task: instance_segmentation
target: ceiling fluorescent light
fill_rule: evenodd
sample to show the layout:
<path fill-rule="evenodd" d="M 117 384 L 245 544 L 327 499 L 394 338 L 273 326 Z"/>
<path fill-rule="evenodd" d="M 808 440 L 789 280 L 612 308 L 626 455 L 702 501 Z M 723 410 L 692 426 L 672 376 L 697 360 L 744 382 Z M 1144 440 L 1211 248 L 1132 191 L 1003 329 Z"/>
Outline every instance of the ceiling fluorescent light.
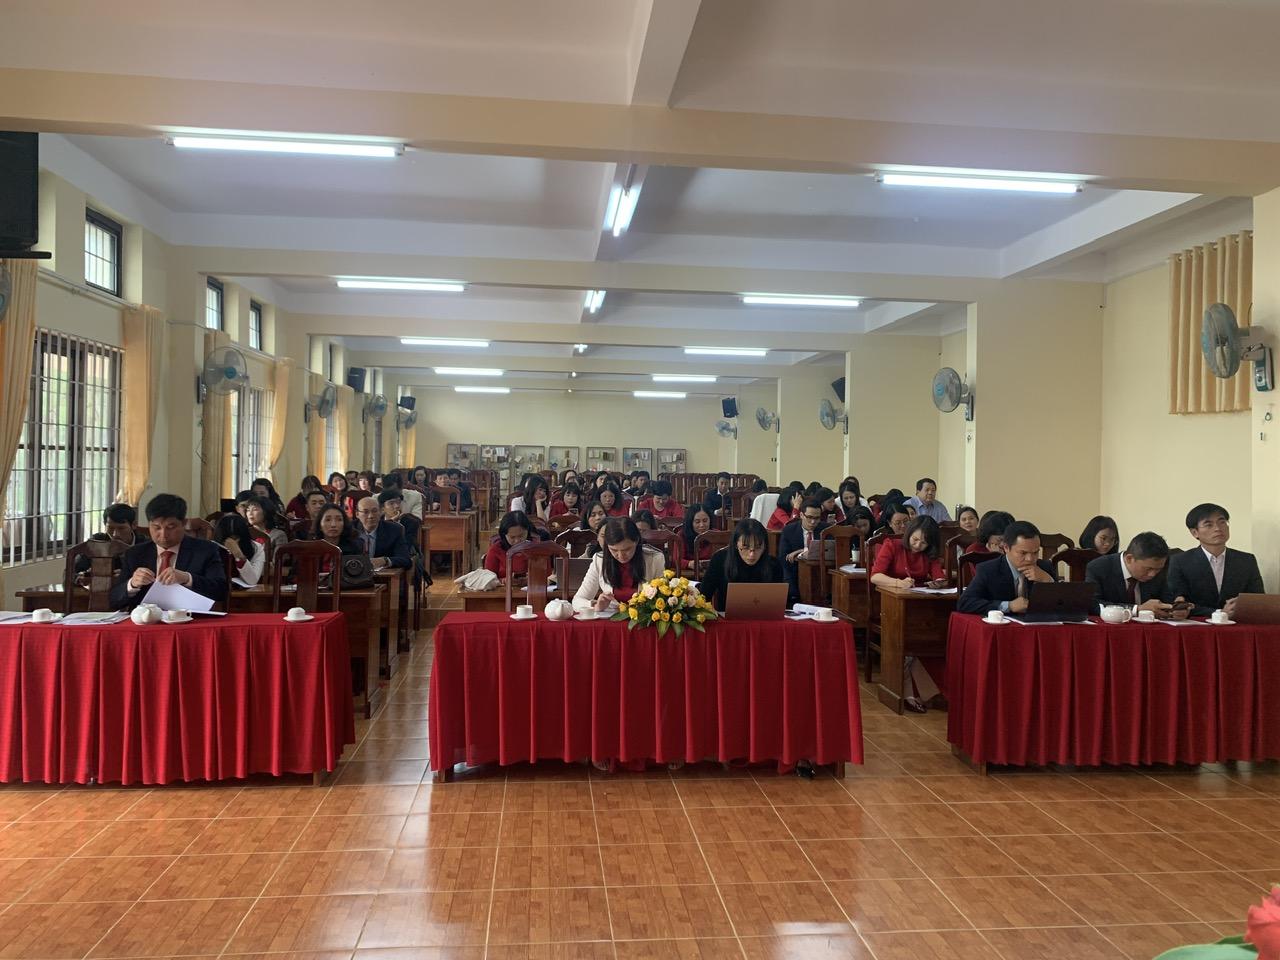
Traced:
<path fill-rule="evenodd" d="M 685 346 L 684 353 L 688 355 L 722 356 L 745 357 L 765 357 L 768 353 L 767 349 L 753 348 L 713 347 L 701 346 Z"/>
<path fill-rule="evenodd" d="M 613 237 L 620 237 L 628 228 L 636 208 L 640 191 L 639 185 L 623 191 L 618 203 L 616 212 L 611 231 Z"/>
<path fill-rule="evenodd" d="M 493 368 L 440 367 L 435 367 L 434 371 L 437 375 L 446 376 L 468 376 L 501 377 L 505 370 Z"/>
<path fill-rule="evenodd" d="M 742 303 L 750 305 L 799 306 L 849 308 L 857 308 L 861 301 L 857 298 L 845 296 L 817 296 L 759 293 L 745 293 L 741 295 Z"/>
<path fill-rule="evenodd" d="M 585 353 L 588 348 L 588 344 L 582 343 L 574 343 L 574 350 L 578 353 Z"/>
<path fill-rule="evenodd" d="M 660 383 L 691 382 L 700 383 L 713 383 L 717 382 L 717 377 L 710 375 L 676 374 L 656 374 L 652 376 L 652 381 Z"/>
<path fill-rule="evenodd" d="M 1067 180 L 931 174 L 915 173 L 897 173 L 885 172 L 878 176 L 880 183 L 890 186 L 940 187 L 944 188 L 1060 194 L 1074 194 L 1082 189 L 1078 182 Z"/>
<path fill-rule="evenodd" d="M 490 342 L 486 340 L 480 340 L 449 338 L 421 337 L 401 337 L 400 341 L 401 345 L 419 346 L 460 347 L 481 348 L 489 348 Z"/>
<path fill-rule="evenodd" d="M 584 309 L 592 314 L 596 314 L 600 309 L 604 301 L 606 294 L 606 290 L 588 290 L 584 299 Z"/>
<path fill-rule="evenodd" d="M 632 164 L 628 168 L 624 177 L 611 188 L 606 208 L 603 227 L 616 238 L 627 230 L 634 214 L 644 179 L 644 169 Z"/>
<path fill-rule="evenodd" d="M 350 141 L 294 140 L 277 138 L 186 135 L 174 135 L 170 141 L 175 148 L 286 154 L 372 158 L 393 158 L 404 152 L 403 144 Z"/>
<path fill-rule="evenodd" d="M 455 386 L 454 391 L 458 393 L 495 394 L 510 394 L 510 388 L 504 387 L 474 386 Z"/>
<path fill-rule="evenodd" d="M 633 397 L 647 399 L 686 399 L 687 394 L 683 392 L 637 390 L 633 392 Z"/>
<path fill-rule="evenodd" d="M 359 277 L 339 277 L 335 279 L 338 287 L 344 289 L 398 291 L 415 291 L 459 293 L 465 291 L 465 285 L 462 281 L 434 279 Z"/>

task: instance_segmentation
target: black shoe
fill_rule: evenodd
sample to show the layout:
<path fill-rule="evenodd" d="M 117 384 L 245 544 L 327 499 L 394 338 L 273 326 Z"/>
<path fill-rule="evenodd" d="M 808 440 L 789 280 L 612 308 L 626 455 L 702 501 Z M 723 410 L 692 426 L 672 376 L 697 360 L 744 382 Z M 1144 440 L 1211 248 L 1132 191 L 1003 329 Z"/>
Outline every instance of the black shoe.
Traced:
<path fill-rule="evenodd" d="M 928 710 L 927 706 L 918 699 L 914 697 L 906 697 L 903 701 L 904 708 L 914 713 L 925 714 Z"/>

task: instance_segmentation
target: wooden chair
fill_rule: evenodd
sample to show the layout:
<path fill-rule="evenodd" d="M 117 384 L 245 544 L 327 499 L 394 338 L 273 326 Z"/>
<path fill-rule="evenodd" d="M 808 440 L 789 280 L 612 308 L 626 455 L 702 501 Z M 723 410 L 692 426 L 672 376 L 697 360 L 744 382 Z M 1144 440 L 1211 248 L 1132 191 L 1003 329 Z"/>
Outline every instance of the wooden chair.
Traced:
<path fill-rule="evenodd" d="M 527 557 L 527 599 L 523 601 L 533 606 L 536 613 L 544 610 L 548 599 L 549 580 L 554 564 L 570 559 L 568 550 L 564 546 L 551 542 L 538 542 L 526 540 L 510 548 L 507 555 L 509 572 L 513 557 L 520 555 Z M 515 600 L 514 587 L 515 576 L 508 575 L 506 579 L 506 610 L 513 613 Z"/>
<path fill-rule="evenodd" d="M 865 580 L 865 585 L 867 600 L 868 620 L 865 625 L 867 650 L 864 668 L 864 682 L 870 683 L 872 678 L 872 652 L 879 656 L 881 649 L 880 641 L 881 629 L 879 593 L 871 581 L 871 570 L 874 564 L 876 554 L 881 545 L 890 537 L 884 530 L 864 540 L 862 554 L 868 574 Z"/>
<path fill-rule="evenodd" d="M 681 542 L 680 536 L 671 530 L 655 530 L 641 532 L 643 544 L 654 547 L 662 551 L 667 569 L 677 570 L 677 564 Z"/>
<path fill-rule="evenodd" d="M 587 546 L 597 541 L 597 534 L 589 530 L 584 530 L 575 528 L 561 532 L 554 538 L 554 542 L 561 545 L 567 549 L 571 555 L 576 557 L 580 556 Z"/>
<path fill-rule="evenodd" d="M 313 525 L 311 519 L 305 520 L 292 520 L 289 525 L 290 539 L 301 539 L 310 534 Z"/>
<path fill-rule="evenodd" d="M 215 603 L 215 609 L 219 609 L 223 612 L 228 613 L 232 612 L 232 595 L 234 588 L 232 580 L 238 572 L 234 559 L 229 551 L 222 549 L 221 553 L 224 567 L 224 572 L 227 585 L 227 591 L 224 599 Z M 264 566 L 264 576 L 266 570 L 271 568 Z M 267 564 L 271 563 L 268 556 Z"/>
<path fill-rule="evenodd" d="M 109 611 L 113 609 L 108 596 L 120 566 L 119 559 L 129 547 L 116 539 L 90 539 L 69 549 L 65 555 L 63 589 L 64 614 L 73 613 L 73 596 L 76 585 L 75 563 L 81 556 L 88 557 L 90 564 L 88 575 L 89 600 L 88 611 Z"/>
<path fill-rule="evenodd" d="M 1076 548 L 1073 539 L 1062 534 L 1048 534 L 1042 533 L 1040 537 L 1041 545 L 1041 559 L 1051 560 L 1056 553 L 1062 550 Z"/>
<path fill-rule="evenodd" d="M 693 568 L 695 577 L 700 580 L 704 575 L 710 557 L 719 550 L 730 546 L 733 532 L 724 530 L 710 530 L 695 537 L 694 546 Z M 704 543 L 712 547 L 706 560 L 700 559 L 703 553 L 702 547 Z"/>
<path fill-rule="evenodd" d="M 203 540 L 208 540 L 212 539 L 213 531 L 213 525 L 206 520 L 198 517 L 190 517 L 185 522 L 185 530 L 186 534 Z"/>
<path fill-rule="evenodd" d="M 284 566 L 289 565 L 297 587 L 296 593 L 283 593 L 283 599 L 290 601 L 284 605 L 284 609 L 299 605 L 311 613 L 319 608 L 320 589 L 319 584 L 321 563 L 326 559 L 330 560 L 332 573 L 329 578 L 330 610 L 337 612 L 339 608 L 341 589 L 341 578 L 338 571 L 342 553 L 339 548 L 323 540 L 309 541 L 290 541 L 276 551 L 276 562 L 272 577 L 272 610 L 280 613 L 282 609 L 282 583 Z"/>
<path fill-rule="evenodd" d="M 1003 556 L 999 553 L 984 551 L 976 551 L 972 553 L 966 553 L 960 557 L 957 575 L 957 585 L 962 593 L 972 580 L 977 565 L 986 561 Z"/>
<path fill-rule="evenodd" d="M 440 504 L 440 512 L 447 513 L 459 513 L 461 500 L 460 491 L 455 487 L 434 486 L 429 495 L 429 504 Z"/>
<path fill-rule="evenodd" d="M 592 561 L 584 558 L 561 558 L 556 565 L 557 587 L 558 594 L 561 598 L 571 601 L 584 580 Z"/>
<path fill-rule="evenodd" d="M 1068 582 L 1083 582 L 1085 578 L 1085 571 L 1089 562 L 1102 555 L 1096 551 L 1076 548 L 1068 548 L 1055 553 L 1049 560 L 1056 568 L 1063 563 L 1068 567 Z"/>
<path fill-rule="evenodd" d="M 833 566 L 837 568 L 849 562 L 855 542 L 860 552 L 862 548 L 862 536 L 853 525 L 832 525 L 820 531 L 818 539 L 819 571 L 819 605 L 829 605 L 831 601 L 831 581 L 829 572 L 831 568 L 826 561 L 826 541 L 834 541 L 835 562 Z"/>
<path fill-rule="evenodd" d="M 947 580 L 952 584 L 958 584 L 957 576 L 959 560 L 968 546 L 977 541 L 973 534 L 960 533 L 951 537 L 945 541 L 944 556 L 944 569 Z"/>
<path fill-rule="evenodd" d="M 550 534 L 554 537 L 564 531 L 580 525 L 581 521 L 581 517 L 575 513 L 567 513 L 558 515 L 549 519 L 546 523 L 546 528 Z"/>

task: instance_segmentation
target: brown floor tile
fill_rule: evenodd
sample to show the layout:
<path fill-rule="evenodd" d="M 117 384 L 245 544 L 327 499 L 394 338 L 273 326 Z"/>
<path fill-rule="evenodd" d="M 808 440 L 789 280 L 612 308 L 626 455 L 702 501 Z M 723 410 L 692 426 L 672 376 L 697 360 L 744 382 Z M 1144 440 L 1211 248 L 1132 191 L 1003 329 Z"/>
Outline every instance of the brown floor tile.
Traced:
<path fill-rule="evenodd" d="M 942 891 L 976 928 L 1037 927 L 1080 924 L 1082 920 L 1072 909 L 1054 897 L 1052 892 L 1032 878 L 1005 877 L 1001 878 L 939 878 L 934 881 Z"/>
<path fill-rule="evenodd" d="M 932 882 L 927 880 L 863 880 L 829 883 L 831 892 L 859 933 L 936 930 L 973 929 L 965 919 L 938 891 Z"/>
<path fill-rule="evenodd" d="M 505 782 L 495 783 L 472 782 L 420 786 L 410 811 L 415 814 L 436 813 L 502 812 L 506 787 Z"/>
<path fill-rule="evenodd" d="M 798 844 L 793 841 L 760 841 L 752 843 L 702 843 L 701 847 L 716 884 L 752 882 L 756 883 L 775 882 L 816 881 L 820 878 Z"/>
<path fill-rule="evenodd" d="M 686 815 L 699 842 L 742 842 L 791 839 L 791 835 L 786 825 L 772 806 L 748 807 L 695 808 L 687 810 Z"/>
<path fill-rule="evenodd" d="M 902 850 L 930 877 L 949 876 L 1020 876 L 1025 872 L 988 839 L 964 837 L 905 839 L 897 841 Z"/>
<path fill-rule="evenodd" d="M 1060 823 L 1029 801 L 1017 800 L 1005 802 L 953 803 L 951 809 L 977 830 L 987 836 L 1040 835 L 1069 832 L 1068 828 Z"/>
<path fill-rule="evenodd" d="M 506 787 L 504 811 L 513 813 L 557 811 L 589 811 L 593 810 L 592 787 L 589 782 L 532 782 L 509 783 Z"/>
<path fill-rule="evenodd" d="M 428 725 L 426 720 L 402 720 L 386 718 L 376 720 L 371 724 L 368 734 L 368 739 L 419 739 L 428 737 Z"/>
<path fill-rule="evenodd" d="M 253 817 L 284 816 L 303 817 L 313 815 L 330 791 L 327 787 L 303 786 L 255 786 L 244 788 L 234 795 L 220 813 L 219 817 Z"/>
<path fill-rule="evenodd" d="M 1160 894 L 1191 913 L 1194 919 L 1209 922 L 1223 922 L 1242 921 L 1251 905 L 1257 904 L 1268 889 L 1267 882 L 1259 883 L 1231 873 L 1218 872 L 1169 873 L 1154 875 L 1142 875 Z"/>
<path fill-rule="evenodd" d="M 1085 836 L 1067 834 L 1061 835 L 1004 837 L 995 838 L 993 842 L 1011 859 L 1029 873 L 1036 876 L 1051 876 L 1126 872 L 1125 866 L 1105 853 L 1105 842 L 1098 846 Z"/>
<path fill-rule="evenodd" d="M 562 844 L 573 845 L 596 845 L 598 841 L 595 818 L 591 810 L 581 811 L 537 811 L 518 816 L 503 816 L 497 844 L 517 846 Z M 663 811 L 664 816 L 675 816 L 675 811 Z"/>
<path fill-rule="evenodd" d="M 1239 830 L 1241 825 L 1229 818 L 1215 812 L 1206 804 L 1190 799 L 1167 799 L 1147 800 L 1124 801 L 1125 807 L 1135 815 L 1148 821 L 1163 831 L 1177 834 L 1187 832 L 1230 832 Z M 1130 830 L 1117 832 L 1141 832 L 1141 830 Z"/>
<path fill-rule="evenodd" d="M 842 910 L 823 883 L 765 883 L 723 885 L 719 889 L 735 931 L 740 937 L 771 936 L 784 929 L 793 930 L 797 933 L 848 935 L 849 923 Z"/>
<path fill-rule="evenodd" d="M 545 845 L 525 847 L 500 847 L 497 854 L 496 885 L 498 889 L 537 888 L 603 887 L 604 880 L 598 846 Z"/>
<path fill-rule="evenodd" d="M 1230 798 L 1249 799 L 1262 799 L 1266 795 L 1243 782 L 1218 773 L 1205 772 L 1188 774 L 1156 774 L 1151 778 L 1182 796 L 1194 799 L 1225 799 Z"/>
<path fill-rule="evenodd" d="M 442 847 L 397 849 L 393 852 L 380 885 L 380 891 L 423 891 L 490 890 L 494 879 L 495 847 L 481 848 Z"/>
<path fill-rule="evenodd" d="M 845 789 L 843 781 L 828 777 L 819 777 L 812 780 L 794 776 L 756 776 L 756 784 L 774 806 L 821 805 L 847 805 L 855 802 L 851 794 Z"/>
<path fill-rule="evenodd" d="M 595 771 L 589 765 L 555 760 L 545 760 L 535 764 L 523 763 L 513 764 L 504 768 L 508 783 L 531 780 L 550 781 L 584 781 L 590 779 Z"/>
<path fill-rule="evenodd" d="M 1280 833 L 1269 837 L 1258 832 L 1218 833 L 1205 832 L 1201 833 L 1178 833 L 1177 839 L 1224 867 L 1233 868 L 1241 864 L 1262 868 L 1270 868 L 1274 871 L 1280 870 Z"/>
<path fill-rule="evenodd" d="M 424 760 L 429 758 L 429 740 L 424 738 L 390 740 L 378 739 L 365 739 L 351 757 L 354 761 L 391 760 Z"/>
<path fill-rule="evenodd" d="M 103 935 L 130 907 L 125 903 L 58 903 L 54 904 L 17 904 L 8 908 L 0 918 L 0 957 L 27 960 L 38 957 L 53 960 L 84 957 Z"/>
<path fill-rule="evenodd" d="M 924 731 L 901 730 L 894 732 L 866 732 L 865 737 L 866 744 L 890 755 L 906 753 L 949 752 L 949 744 L 943 739 L 939 739 Z"/>
<path fill-rule="evenodd" d="M 808 841 L 802 844 L 804 851 L 824 880 L 911 878 L 923 877 L 923 873 L 894 841 L 886 839 Z"/>
<path fill-rule="evenodd" d="M 715 780 L 733 779 L 742 780 L 754 779 L 750 768 L 739 766 L 729 766 L 713 761 L 697 763 L 687 763 L 669 772 L 670 779 L 677 781 L 706 779 Z"/>
<path fill-rule="evenodd" d="M 878 960 L 992 960 L 993 948 L 978 932 L 948 931 L 947 932 L 868 934 L 864 937 Z"/>
<path fill-rule="evenodd" d="M 1198 923 L 1179 924 L 1138 924 L 1097 927 L 1098 931 L 1120 950 L 1122 955 L 1130 960 L 1148 960 L 1174 947 L 1199 943 L 1211 943 L 1222 938 L 1210 925 Z"/>
<path fill-rule="evenodd" d="M 485 960 L 614 960 L 615 956 L 612 941 L 597 941 L 596 942 L 489 945 Z M 455 956 L 451 952 L 450 960 Z"/>
<path fill-rule="evenodd" d="M 928 752 L 926 753 L 898 753 L 893 755 L 894 761 L 910 775 L 919 777 L 949 775 L 976 776 L 973 770 L 964 762 L 948 753 Z"/>
<path fill-rule="evenodd" d="M 425 847 L 448 846 L 484 847 L 496 846 L 499 841 L 499 827 L 503 820 L 502 814 L 484 813 L 433 814 L 423 815 L 409 815 L 396 845 L 400 847 Z"/>
<path fill-rule="evenodd" d="M 108 790 L 84 787 L 70 787 L 49 797 L 45 802 L 35 806 L 18 818 L 22 822 L 41 821 L 102 820 L 115 820 L 137 803 L 147 794 L 147 790 Z"/>
<path fill-rule="evenodd" d="M 1097 793 L 1100 798 L 1115 800 L 1176 799 L 1178 794 L 1166 785 L 1151 777 L 1137 772 L 1117 772 L 1080 773 L 1075 776 L 1077 780 Z M 1073 799 L 1066 797 L 1045 797 L 1039 799 Z"/>
<path fill-rule="evenodd" d="M 371 893 L 377 892 L 392 854 L 390 850 L 345 850 L 340 852 L 318 853 L 312 852 L 292 853 L 286 856 L 270 880 L 262 896 L 314 896 Z"/>
<path fill-rule="evenodd" d="M 618 844 L 673 843 L 693 842 L 695 838 L 692 827 L 683 809 L 659 809 L 655 810 L 596 810 L 595 818 L 600 845 Z"/>
<path fill-rule="evenodd" d="M 712 939 L 625 941 L 616 943 L 616 960 L 741 960 L 742 956 L 736 938 Z M 769 957 L 780 958 L 788 955 L 769 953 Z"/>
<path fill-rule="evenodd" d="M 101 832 L 77 851 L 74 856 L 156 856 L 181 854 L 210 826 L 218 821 L 204 820 L 154 820 L 117 822 L 104 825 Z"/>
<path fill-rule="evenodd" d="M 746 938 L 741 942 L 747 960 L 871 960 L 872 956 L 863 939 L 856 934 L 845 935 L 785 936 L 776 937 Z"/>
<path fill-rule="evenodd" d="M 0 824 L 19 819 L 56 795 L 50 791 L 16 791 L 6 786 L 0 789 Z"/>
<path fill-rule="evenodd" d="M 403 785 L 396 786 L 378 785 L 343 786 L 338 785 L 330 789 L 315 812 L 321 815 L 392 815 L 409 813 L 418 790 L 415 786 Z"/>
<path fill-rule="evenodd" d="M 591 781 L 591 787 L 595 810 L 628 810 L 678 808 L 683 804 L 674 782 L 667 780 L 636 780 L 610 779 Z"/>
<path fill-rule="evenodd" d="M 252 905 L 250 899 L 208 899 L 200 900 L 142 902 L 135 904 L 101 940 L 88 956 L 95 958 L 134 957 L 170 957 L 186 955 L 215 955 L 225 946 Z"/>
<path fill-rule="evenodd" d="M 0 860 L 0 911 L 5 904 L 21 900 L 29 888 L 42 881 L 66 860 L 61 857 L 12 859 Z"/>
<path fill-rule="evenodd" d="M 300 817 L 264 817 L 262 818 L 220 819 L 205 822 L 206 827 L 184 852 L 188 854 L 272 853 L 287 852 L 294 844 L 310 821 Z M 183 821 L 153 821 L 157 823 L 175 823 Z"/>
<path fill-rule="evenodd" d="M 949 803 L 1004 802 L 1016 801 L 1021 798 L 1007 785 L 996 777 L 968 777 L 942 776 L 919 778 L 918 782 L 925 786 L 931 796 L 921 796 L 916 799 L 921 802 L 936 800 Z"/>
<path fill-rule="evenodd" d="M 643 886 L 608 888 L 608 906 L 615 940 L 709 938 L 732 936 L 734 931 L 726 915 L 715 886 Z"/>
<path fill-rule="evenodd" d="M 978 831 L 944 803 L 914 803 L 876 805 L 867 808 L 872 817 L 888 836 L 894 838 L 964 836 L 977 835 Z"/>
<path fill-rule="evenodd" d="M 0 858 L 41 858 L 70 856 L 110 825 L 104 822 L 88 821 L 11 823 L 0 830 Z"/>
<path fill-rule="evenodd" d="M 283 853 L 239 854 L 178 857 L 146 892 L 142 900 L 161 900 L 256 897 L 261 894 L 266 884 L 284 857 Z"/>
<path fill-rule="evenodd" d="M 318 816 L 307 820 L 298 834 L 296 842 L 291 849 L 298 851 L 327 851 L 373 849 L 389 849 L 396 846 L 408 818 L 402 815 L 386 816 L 369 815 L 365 816 Z"/>
<path fill-rule="evenodd" d="M 775 811 L 797 840 L 823 840 L 854 839 L 886 836 L 885 832 L 868 810 L 856 804 L 822 804 L 807 806 L 790 806 L 776 807 Z"/>
<path fill-rule="evenodd" d="M 1122 863 L 1127 870 L 1137 873 L 1154 872 L 1182 872 L 1219 869 L 1215 862 L 1172 835 L 1159 833 L 1141 833 L 1137 834 L 1114 834 L 1090 837 L 1090 841 L 1104 853 Z"/>
<path fill-rule="evenodd" d="M 1141 815 L 1140 808 L 1145 806 L 1146 801 L 1127 802 L 1107 801 L 1039 801 L 1036 806 L 1075 833 L 1084 835 L 1093 834 L 1134 833 L 1150 832 L 1153 827 L 1153 822 Z"/>
<path fill-rule="evenodd" d="M 608 903 L 603 889 L 583 888 L 569 889 L 546 888 L 526 890 L 500 890 L 494 892 L 489 921 L 488 939 L 490 943 L 499 944 L 569 941 L 608 940 L 610 936 Z"/>
<path fill-rule="evenodd" d="M 885 803 L 900 804 L 931 802 L 935 796 L 921 781 L 911 777 L 897 776 L 878 778 L 847 779 L 842 783 L 846 790 L 855 800 L 864 805 Z"/>
<path fill-rule="evenodd" d="M 23 898 L 23 902 L 136 901 L 173 861 L 173 857 L 69 858 L 31 887 Z"/>
<path fill-rule="evenodd" d="M 723 779 L 721 780 L 683 780 L 676 782 L 676 788 L 686 808 L 715 807 L 748 807 L 764 805 L 769 802 L 761 789 L 753 779 Z"/>
<path fill-rule="evenodd" d="M 429 705 L 425 703 L 388 702 L 379 712 L 376 719 L 413 720 L 428 720 Z"/>
<path fill-rule="evenodd" d="M 198 819 L 213 818 L 222 814 L 240 791 L 239 787 L 212 786 L 205 788 L 162 788 L 151 791 L 122 813 L 119 819 L 124 820 L 153 819 Z"/>
<path fill-rule="evenodd" d="M 1260 798 L 1247 799 L 1235 797 L 1231 798 L 1202 798 L 1201 802 L 1205 803 L 1215 813 L 1226 817 L 1236 822 L 1246 829 L 1256 829 L 1280 823 L 1280 800 L 1268 798 Z"/>
<path fill-rule="evenodd" d="M 479 891 L 383 894 L 376 899 L 368 913 L 360 939 L 360 947 L 443 946 L 483 944 L 485 940 L 490 898 L 490 891 Z"/>
<path fill-rule="evenodd" d="M 265 898 L 255 902 L 228 946 L 227 953 L 278 952 L 290 953 L 304 951 L 354 949 L 374 898 L 364 895 L 346 896 Z"/>
<path fill-rule="evenodd" d="M 1008 929 L 983 931 L 984 935 L 1004 960 L 1058 960 L 1068 957 L 1072 960 L 1124 960 L 1125 954 L 1095 930 L 1082 926 L 1041 929 Z"/>
<path fill-rule="evenodd" d="M 1135 876 L 1129 874 L 1054 877 L 1045 881 L 1057 896 L 1070 905 L 1090 924 L 1187 922 L 1196 919 L 1190 912 L 1176 904 L 1172 898 L 1139 882 Z"/>
<path fill-rule="evenodd" d="M 343 787 L 355 785 L 419 785 L 427 774 L 427 760 L 409 760 L 374 760 L 364 761 L 354 760 L 343 763 L 334 782 L 336 787 Z"/>
<path fill-rule="evenodd" d="M 289 960 L 351 960 L 351 952 L 344 950 L 339 951 L 312 951 L 289 954 Z M 283 960 L 279 954 L 256 953 L 258 954 L 239 954 L 235 955 L 225 954 L 230 960 Z M 471 960 L 483 960 L 482 956 L 468 959 Z M 426 958 L 415 957 L 414 960 L 426 960 Z"/>
<path fill-rule="evenodd" d="M 885 777 L 901 777 L 906 775 L 906 771 L 888 755 L 868 752 L 865 756 L 863 764 L 847 764 L 845 773 L 846 781 Z"/>
<path fill-rule="evenodd" d="M 713 882 L 698 844 L 690 843 L 672 843 L 603 845 L 598 849 L 603 862 L 605 881 L 608 886 L 701 884 Z"/>
<path fill-rule="evenodd" d="M 1042 800 L 1073 800 L 1096 801 L 1106 799 L 1086 778 L 1061 773 L 1047 773 L 1043 774 L 1016 774 L 1002 777 L 1001 781 L 1020 798 L 1033 801 Z"/>

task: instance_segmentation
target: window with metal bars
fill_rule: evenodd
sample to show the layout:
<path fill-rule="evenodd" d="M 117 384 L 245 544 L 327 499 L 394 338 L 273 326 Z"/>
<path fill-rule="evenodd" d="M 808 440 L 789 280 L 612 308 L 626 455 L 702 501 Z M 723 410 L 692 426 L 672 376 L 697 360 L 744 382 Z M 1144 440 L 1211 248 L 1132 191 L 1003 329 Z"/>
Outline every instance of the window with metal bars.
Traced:
<path fill-rule="evenodd" d="M 331 473 L 335 471 L 343 472 L 347 471 L 347 466 L 341 462 L 341 456 L 338 448 L 337 425 L 337 414 L 335 409 L 325 421 L 325 445 L 326 473 Z"/>
<path fill-rule="evenodd" d="M 55 558 L 96 530 L 117 489 L 121 401 L 120 384 L 121 350 L 106 344 L 42 329 L 37 331 L 28 396 L 28 406 L 4 499 L 5 511 L 0 536 L 0 557 L 6 566 Z"/>
<path fill-rule="evenodd" d="M 206 328 L 216 330 L 224 330 L 224 312 L 223 308 L 224 294 L 223 284 L 210 276 L 207 280 L 206 289 Z"/>
<path fill-rule="evenodd" d="M 233 460 L 231 474 L 235 479 L 236 491 L 248 489 L 254 479 L 267 475 L 272 418 L 270 414 L 263 389 L 250 388 L 233 394 L 233 415 L 232 419 L 233 441 L 230 447 Z"/>
<path fill-rule="evenodd" d="M 382 470 L 383 422 L 383 418 L 375 418 L 371 420 L 373 432 L 371 451 L 372 464 L 370 468 L 373 472 L 381 474 Z"/>
<path fill-rule="evenodd" d="M 249 304 L 248 327 L 248 344 L 250 348 L 257 350 L 263 350 L 262 313 L 262 306 L 252 299 Z"/>
<path fill-rule="evenodd" d="M 86 209 L 85 236 L 85 282 L 91 286 L 105 291 L 117 297 L 121 296 L 122 282 L 122 226 L 115 221 L 91 209 Z"/>

